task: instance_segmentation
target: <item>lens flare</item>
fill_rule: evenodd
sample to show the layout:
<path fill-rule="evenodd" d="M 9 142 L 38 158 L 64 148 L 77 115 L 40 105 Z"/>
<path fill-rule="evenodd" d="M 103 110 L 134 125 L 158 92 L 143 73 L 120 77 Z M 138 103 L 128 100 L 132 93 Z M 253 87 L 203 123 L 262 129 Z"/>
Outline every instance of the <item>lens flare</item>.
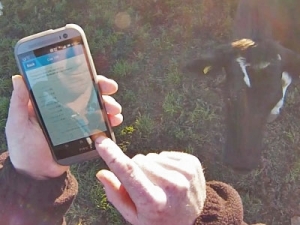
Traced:
<path fill-rule="evenodd" d="M 117 27 L 121 29 L 125 29 L 129 27 L 131 23 L 131 18 L 129 14 L 125 12 L 120 12 L 116 14 L 114 22 L 116 26 Z"/>

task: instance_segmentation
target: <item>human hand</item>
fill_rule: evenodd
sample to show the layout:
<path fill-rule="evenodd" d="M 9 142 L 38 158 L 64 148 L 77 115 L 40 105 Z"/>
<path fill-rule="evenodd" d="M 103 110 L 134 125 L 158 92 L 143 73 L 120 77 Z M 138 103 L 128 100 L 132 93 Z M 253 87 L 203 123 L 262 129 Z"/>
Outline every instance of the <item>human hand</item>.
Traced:
<path fill-rule="evenodd" d="M 6 128 L 6 135 L 10 159 L 16 170 L 20 172 L 28 175 L 36 179 L 44 179 L 57 177 L 63 174 L 69 167 L 67 166 L 62 166 L 56 163 L 53 158 L 48 144 L 42 130 L 39 125 L 29 97 L 29 93 L 21 76 L 17 75 L 12 77 L 13 85 L 14 89 L 12 93 Z M 111 125 L 116 126 L 122 122 L 123 118 L 121 114 L 121 107 L 113 98 L 107 95 L 115 93 L 118 88 L 117 82 L 99 75 L 98 78 L 98 83 L 104 95 L 103 97 Z"/>
<path fill-rule="evenodd" d="M 206 196 L 206 184 L 201 164 L 197 158 L 189 154 L 177 152 L 163 152 L 159 154 L 137 155 L 132 159 L 128 158 L 116 144 L 108 138 L 101 137 L 96 140 L 96 147 L 100 155 L 112 171 L 102 170 L 97 173 L 97 177 L 104 185 L 106 194 L 108 199 L 124 217 L 127 221 L 134 225 L 192 225 L 203 209 Z"/>

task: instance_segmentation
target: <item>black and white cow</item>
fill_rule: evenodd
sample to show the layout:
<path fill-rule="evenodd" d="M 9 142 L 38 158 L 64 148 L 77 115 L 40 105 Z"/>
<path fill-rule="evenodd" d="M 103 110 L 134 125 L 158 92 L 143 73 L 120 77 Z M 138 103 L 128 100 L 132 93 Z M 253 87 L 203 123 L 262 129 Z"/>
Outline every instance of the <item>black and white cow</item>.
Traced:
<path fill-rule="evenodd" d="M 190 63 L 187 67 L 190 71 L 201 73 L 206 73 L 211 70 L 223 68 L 226 74 L 226 82 L 224 94 L 227 112 L 226 117 L 226 142 L 223 154 L 225 163 L 236 169 L 243 170 L 252 170 L 260 163 L 263 132 L 266 123 L 275 120 L 283 106 L 286 92 L 288 87 L 294 78 L 300 76 L 300 55 L 288 49 L 300 49 L 300 22 L 294 18 L 300 13 L 299 9 L 300 2 L 296 1 L 268 0 L 240 0 L 237 11 L 235 21 L 233 27 L 233 38 L 234 42 L 217 47 L 211 52 Z"/>
<path fill-rule="evenodd" d="M 223 95 L 225 100 L 226 109 L 226 141 L 223 153 L 225 163 L 236 169 L 243 170 L 250 170 L 255 168 L 260 162 L 262 147 L 263 130 L 267 121 L 271 122 L 278 116 L 283 105 L 286 92 L 294 77 L 300 76 L 300 55 L 282 46 L 272 39 L 258 41 L 256 42 L 250 39 L 242 39 L 231 43 L 219 46 L 214 50 L 206 54 L 187 65 L 187 70 L 202 74 L 207 73 L 211 70 L 223 68 L 226 74 L 226 82 Z"/>

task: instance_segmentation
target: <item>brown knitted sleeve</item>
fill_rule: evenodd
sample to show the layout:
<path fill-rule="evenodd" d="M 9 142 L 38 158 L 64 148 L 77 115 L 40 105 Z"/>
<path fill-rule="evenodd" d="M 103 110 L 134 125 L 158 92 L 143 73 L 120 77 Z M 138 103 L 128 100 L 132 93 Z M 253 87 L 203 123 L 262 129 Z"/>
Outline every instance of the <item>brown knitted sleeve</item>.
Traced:
<path fill-rule="evenodd" d="M 201 214 L 195 222 L 195 225 L 239 225 L 248 225 L 243 222 L 243 208 L 241 199 L 237 191 L 230 186 L 224 183 L 215 181 L 210 181 L 212 182 L 207 182 L 207 195 L 203 210 Z"/>
<path fill-rule="evenodd" d="M 72 203 L 78 190 L 78 185 L 76 180 L 70 172 L 68 171 L 59 177 L 47 180 L 39 181 L 25 175 L 19 174 L 14 168 L 9 158 L 8 153 L 4 153 L 0 155 L 0 217 L 1 225 L 9 224 L 28 225 L 38 224 L 47 225 L 59 225 L 64 224 L 64 215 Z"/>

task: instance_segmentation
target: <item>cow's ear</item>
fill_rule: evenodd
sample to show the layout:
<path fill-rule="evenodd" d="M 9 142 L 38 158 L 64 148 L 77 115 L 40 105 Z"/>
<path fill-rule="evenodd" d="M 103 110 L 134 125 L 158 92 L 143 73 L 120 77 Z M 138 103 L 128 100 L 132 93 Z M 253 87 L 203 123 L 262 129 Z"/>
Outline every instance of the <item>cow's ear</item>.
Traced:
<path fill-rule="evenodd" d="M 228 63 L 228 61 L 232 59 L 232 58 L 235 53 L 234 48 L 230 45 L 232 44 L 227 44 L 225 45 L 221 45 L 217 47 L 213 50 L 210 53 L 201 55 L 198 59 L 192 61 L 184 66 L 184 71 L 192 72 L 195 73 L 203 75 L 210 73 L 210 72 L 219 70 L 223 67 Z"/>
<path fill-rule="evenodd" d="M 217 66 L 212 58 L 206 57 L 201 57 L 189 63 L 184 67 L 184 71 L 186 71 L 202 75 L 208 74 L 210 72 L 214 69 L 217 69 L 218 66 Z"/>

